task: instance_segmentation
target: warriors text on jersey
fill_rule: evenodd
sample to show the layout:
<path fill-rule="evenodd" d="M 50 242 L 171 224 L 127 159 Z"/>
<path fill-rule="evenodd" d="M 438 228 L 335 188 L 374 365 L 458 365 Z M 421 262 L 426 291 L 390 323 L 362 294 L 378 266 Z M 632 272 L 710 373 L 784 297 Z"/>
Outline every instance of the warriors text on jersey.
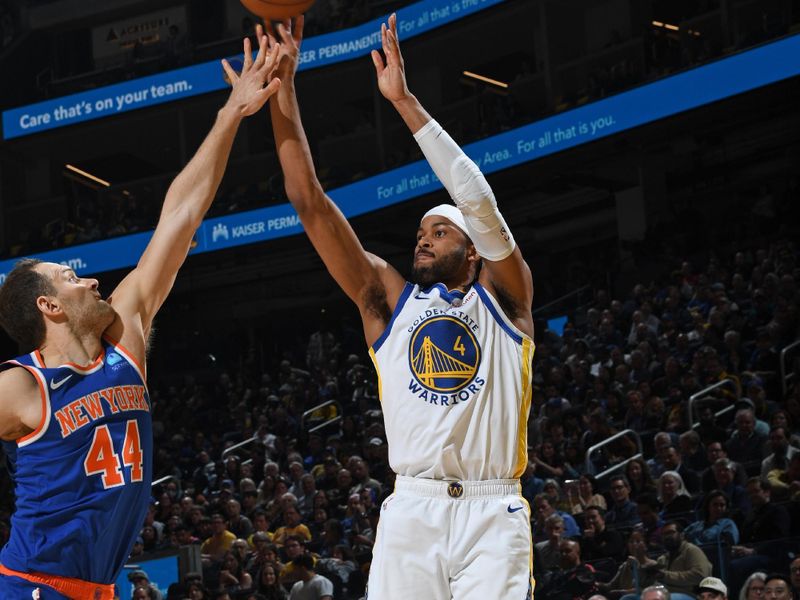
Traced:
<path fill-rule="evenodd" d="M 152 475 L 152 432 L 151 407 L 143 373 L 130 354 L 122 347 L 104 339 L 101 355 L 88 368 L 70 364 L 52 368 L 46 367 L 38 351 L 3 364 L 1 368 L 23 367 L 37 380 L 43 409 L 42 423 L 34 432 L 13 442 L 3 442 L 15 486 L 16 504 L 10 539 L 0 554 L 0 564 L 19 573 L 33 571 L 105 584 L 113 583 L 121 570 L 143 521 L 148 505 Z"/>
<path fill-rule="evenodd" d="M 482 480 L 520 478 L 527 464 L 527 424 L 531 395 L 531 362 L 534 349 L 532 340 L 513 325 L 488 291 L 476 282 L 466 293 L 448 291 L 441 283 L 424 290 L 409 283 L 401 295 L 390 323 L 370 351 L 377 370 L 388 445 L 390 467 L 400 475 L 436 479 Z"/>

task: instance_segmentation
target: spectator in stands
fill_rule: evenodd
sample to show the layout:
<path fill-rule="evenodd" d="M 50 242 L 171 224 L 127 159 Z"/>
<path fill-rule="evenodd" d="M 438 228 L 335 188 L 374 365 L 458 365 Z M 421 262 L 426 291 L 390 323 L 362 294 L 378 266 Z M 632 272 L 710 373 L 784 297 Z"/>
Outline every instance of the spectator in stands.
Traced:
<path fill-rule="evenodd" d="M 689 494 L 693 494 L 700 491 L 700 478 L 698 474 L 683 463 L 681 453 L 673 445 L 664 450 L 663 457 L 664 465 L 667 471 L 671 471 L 679 474 Z"/>
<path fill-rule="evenodd" d="M 629 595 L 636 595 L 637 588 L 652 584 L 655 580 L 644 572 L 638 572 L 639 565 L 647 560 L 648 549 L 643 530 L 638 528 L 633 530 L 629 536 L 627 546 L 628 558 L 620 564 L 616 573 L 609 582 L 598 584 L 599 589 L 613 598 Z"/>
<path fill-rule="evenodd" d="M 203 541 L 201 548 L 201 554 L 205 555 L 213 561 L 219 561 L 230 548 L 233 542 L 236 538 L 236 535 L 227 530 L 227 525 L 223 515 L 219 513 L 215 513 L 211 518 L 212 535 Z"/>
<path fill-rule="evenodd" d="M 147 595 L 146 598 L 153 600 L 162 600 L 162 595 L 156 586 L 151 583 L 147 574 L 144 570 L 137 569 L 130 572 L 127 577 L 129 582 L 130 582 L 138 589 L 146 590 Z"/>
<path fill-rule="evenodd" d="M 744 544 L 761 542 L 782 537 L 787 532 L 791 531 L 789 514 L 784 506 L 775 504 L 771 500 L 771 487 L 769 483 L 757 477 L 749 479 L 747 486 L 747 491 L 752 508 L 751 512 L 747 514 L 741 528 L 741 537 Z"/>
<path fill-rule="evenodd" d="M 735 418 L 735 430 L 726 444 L 727 453 L 731 460 L 743 463 L 748 474 L 753 472 L 753 468 L 747 466 L 757 460 L 760 467 L 763 446 L 766 441 L 765 436 L 759 435 L 755 430 L 756 421 L 754 411 L 749 408 L 742 408 L 737 411 Z M 755 468 L 756 473 L 759 468 Z"/>
<path fill-rule="evenodd" d="M 717 441 L 707 442 L 706 449 L 706 455 L 710 466 L 701 474 L 701 483 L 703 491 L 710 491 L 720 486 L 715 477 L 714 464 L 721 458 L 728 459 L 727 452 L 722 442 Z M 737 485 L 742 487 L 746 484 L 747 476 L 742 466 L 734 461 L 729 461 L 733 469 L 733 480 Z"/>
<path fill-rule="evenodd" d="M 536 517 L 533 526 L 534 541 L 544 541 L 547 537 L 544 527 L 546 519 L 553 514 L 557 514 L 563 518 L 565 530 L 564 537 L 576 537 L 580 535 L 580 531 L 574 518 L 570 515 L 564 512 L 557 511 L 550 503 L 546 495 L 540 493 L 534 499 L 534 504 Z"/>
<path fill-rule="evenodd" d="M 581 557 L 581 549 L 578 541 L 563 539 L 560 544 L 560 569 L 549 572 L 542 580 L 541 595 L 549 600 L 577 600 L 591 595 L 597 591 L 595 572 L 591 566 L 584 563 Z"/>
<path fill-rule="evenodd" d="M 267 533 L 258 531 L 251 536 L 251 543 L 253 550 L 249 555 L 247 562 L 244 566 L 253 577 L 266 563 L 278 563 L 278 549 L 277 545 L 270 543 L 270 538 Z"/>
<path fill-rule="evenodd" d="M 641 522 L 639 517 L 636 503 L 630 500 L 630 485 L 626 477 L 618 474 L 611 477 L 609 483 L 610 494 L 612 499 L 612 504 L 606 515 L 606 524 L 613 527 L 631 527 Z"/>
<path fill-rule="evenodd" d="M 253 581 L 251 575 L 245 570 L 242 562 L 235 552 L 227 551 L 223 556 L 219 573 L 219 592 L 225 591 L 232 594 L 249 590 L 252 586 Z"/>
<path fill-rule="evenodd" d="M 280 580 L 283 585 L 290 586 L 294 583 L 299 580 L 299 575 L 293 564 L 294 559 L 304 554 L 307 554 L 305 541 L 302 537 L 296 536 L 290 536 L 287 540 L 283 549 L 285 556 L 285 567 L 280 571 L 279 576 Z M 313 554 L 309 554 L 314 562 L 319 557 Z"/>
<path fill-rule="evenodd" d="M 748 577 L 741 588 L 739 595 L 739 600 L 763 600 L 764 596 L 764 583 L 766 578 L 766 574 L 762 572 L 755 572 Z"/>
<path fill-rule="evenodd" d="M 288 539 L 293 536 L 303 538 L 306 542 L 310 541 L 312 537 L 309 529 L 302 521 L 302 516 L 295 505 L 289 504 L 283 512 L 285 525 L 278 528 L 273 535 L 272 541 L 280 547 L 285 544 Z"/>
<path fill-rule="evenodd" d="M 792 600 L 796 598 L 792 589 L 790 580 L 784 575 L 780 574 L 771 574 L 766 577 L 765 582 L 764 596 L 765 600 Z"/>
<path fill-rule="evenodd" d="M 650 473 L 653 478 L 657 478 L 667 469 L 664 463 L 663 457 L 666 450 L 673 445 L 672 436 L 667 432 L 663 431 L 656 434 L 653 440 L 655 456 L 647 461 L 647 465 Z"/>
<path fill-rule="evenodd" d="M 586 474 L 582 474 L 577 482 L 572 482 L 567 485 L 567 494 L 570 507 L 570 511 L 573 515 L 577 515 L 581 513 L 589 506 L 597 506 L 604 510 L 606 509 L 606 501 L 603 495 L 597 492 L 597 484 L 596 480 L 592 475 Z"/>
<path fill-rule="evenodd" d="M 795 454 L 800 453 L 800 449 L 790 445 L 786 429 L 781 426 L 771 428 L 769 436 L 769 440 L 768 444 L 771 454 L 762 461 L 760 474 L 762 479 L 767 479 L 770 473 L 775 469 L 786 470 L 789 461 Z"/>
<path fill-rule="evenodd" d="M 584 512 L 584 528 L 581 542 L 582 546 L 582 554 L 585 560 L 591 560 L 603 558 L 611 558 L 615 560 L 621 560 L 625 549 L 625 541 L 621 533 L 606 527 L 603 508 L 595 506 L 588 506 Z"/>
<path fill-rule="evenodd" d="M 800 557 L 795 557 L 790 563 L 789 568 L 790 580 L 795 598 L 800 598 Z"/>
<path fill-rule="evenodd" d="M 738 518 L 748 512 L 750 508 L 750 499 L 744 487 L 735 483 L 734 479 L 735 475 L 735 463 L 726 458 L 719 458 L 713 465 L 713 473 L 715 481 L 715 485 L 711 489 L 718 489 L 724 492 L 729 500 L 729 511 L 734 517 Z"/>
<path fill-rule="evenodd" d="M 717 425 L 714 410 L 712 406 L 712 400 L 708 400 L 703 402 L 698 408 L 699 423 L 695 431 L 702 440 L 706 442 L 707 462 L 710 464 L 721 456 L 715 456 L 709 449 L 710 443 L 715 443 L 724 444 L 728 438 L 726 431 L 721 427 Z"/>
<path fill-rule="evenodd" d="M 542 492 L 548 499 L 551 505 L 555 507 L 560 512 L 565 511 L 570 511 L 571 507 L 567 499 L 563 495 L 561 487 L 556 479 L 551 478 L 545 480 L 542 488 Z"/>
<path fill-rule="evenodd" d="M 360 459 L 353 461 L 352 472 L 352 476 L 354 484 L 349 491 L 350 494 L 354 493 L 358 493 L 363 489 L 369 489 L 372 493 L 374 498 L 381 498 L 382 488 L 381 483 L 371 477 L 370 476 L 369 466 L 364 460 Z"/>
<path fill-rule="evenodd" d="M 661 518 L 667 521 L 677 518 L 681 518 L 684 522 L 688 522 L 691 518 L 692 505 L 691 496 L 685 487 L 681 477 L 676 471 L 665 471 L 659 478 L 657 482 L 657 487 L 658 499 L 661 503 L 662 507 L 660 514 Z"/>
<path fill-rule="evenodd" d="M 728 600 L 727 592 L 728 593 L 727 586 L 719 579 L 715 577 L 706 577 L 701 581 L 697 587 L 696 594 L 698 600 Z"/>
<path fill-rule="evenodd" d="M 241 504 L 236 499 L 229 499 L 225 506 L 228 519 L 227 529 L 238 538 L 248 538 L 253 532 L 253 526 L 250 520 L 245 516 L 241 514 Z"/>
<path fill-rule="evenodd" d="M 667 553 L 654 560 L 649 558 L 640 564 L 641 569 L 648 575 L 653 576 L 667 587 L 672 595 L 673 599 L 685 597 L 692 598 L 696 587 L 702 579 L 711 575 L 712 565 L 702 550 L 695 545 L 683 539 L 682 526 L 679 521 L 669 521 L 662 527 L 662 537 Z"/>
<path fill-rule="evenodd" d="M 800 447 L 800 429 L 793 427 L 793 422 L 787 410 L 780 409 L 772 413 L 770 420 L 770 424 L 771 428 L 778 427 L 783 427 L 784 429 L 790 437 L 790 445 L 796 447 Z"/>
<path fill-rule="evenodd" d="M 539 477 L 546 480 L 556 477 L 560 478 L 564 475 L 563 462 L 563 458 L 556 450 L 551 439 L 546 439 L 538 449 L 535 457 L 535 461 L 537 465 L 536 474 Z"/>
<path fill-rule="evenodd" d="M 292 564 L 297 572 L 298 580 L 292 587 L 289 596 L 290 600 L 333 600 L 333 583 L 328 579 L 315 573 L 314 568 L 314 560 L 309 554 L 303 554 L 293 559 Z"/>
<path fill-rule="evenodd" d="M 694 472 L 700 474 L 710 465 L 707 455 L 704 451 L 700 436 L 696 430 L 690 430 L 683 433 L 679 436 L 679 444 L 681 456 L 681 462 Z"/>
<path fill-rule="evenodd" d="M 701 512 L 701 519 L 692 523 L 684 532 L 685 539 L 697 545 L 710 544 L 723 541 L 730 545 L 738 544 L 739 540 L 738 526 L 728 517 L 728 501 L 723 491 L 715 490 L 706 495 L 703 501 Z"/>
<path fill-rule="evenodd" d="M 748 481 L 747 490 L 753 510 L 748 512 L 740 528 L 740 545 L 733 546 L 732 551 L 733 559 L 731 565 L 732 572 L 740 577 L 745 574 L 758 570 L 765 570 L 770 568 L 772 563 L 771 558 L 773 548 L 767 542 L 783 537 L 790 531 L 791 520 L 785 507 L 771 502 L 771 488 L 769 483 L 754 476 Z"/>
<path fill-rule="evenodd" d="M 557 514 L 553 514 L 546 518 L 544 527 L 547 540 L 535 543 L 534 554 L 534 571 L 537 575 L 559 567 L 560 561 L 560 544 L 565 527 L 563 518 Z"/>
<path fill-rule="evenodd" d="M 288 594 L 278 580 L 279 574 L 279 567 L 274 563 L 266 563 L 260 568 L 255 577 L 254 591 L 258 592 L 266 600 L 288 600 Z"/>
<path fill-rule="evenodd" d="M 647 463 L 642 458 L 635 458 L 628 461 L 625 468 L 625 472 L 631 487 L 631 493 L 630 495 L 633 500 L 637 500 L 642 494 L 652 494 L 656 492 L 656 486 L 652 479 Z"/>

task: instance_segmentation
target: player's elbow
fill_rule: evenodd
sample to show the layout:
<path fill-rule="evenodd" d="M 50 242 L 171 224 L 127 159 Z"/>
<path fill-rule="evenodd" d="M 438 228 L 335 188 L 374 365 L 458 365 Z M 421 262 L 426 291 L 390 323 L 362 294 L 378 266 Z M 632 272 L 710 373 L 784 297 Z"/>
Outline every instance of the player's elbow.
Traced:
<path fill-rule="evenodd" d="M 287 197 L 299 215 L 320 209 L 323 205 L 324 193 L 319 185 L 313 182 L 301 183 L 287 181 L 285 187 Z"/>

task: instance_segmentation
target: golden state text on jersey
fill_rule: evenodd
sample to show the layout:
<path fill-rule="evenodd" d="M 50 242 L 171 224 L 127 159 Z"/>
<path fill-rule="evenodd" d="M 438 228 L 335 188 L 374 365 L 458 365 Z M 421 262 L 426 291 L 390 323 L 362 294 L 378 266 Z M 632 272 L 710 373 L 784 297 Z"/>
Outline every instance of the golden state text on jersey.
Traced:
<path fill-rule="evenodd" d="M 447 290 L 441 283 L 425 289 L 407 283 L 386 329 L 369 351 L 377 370 L 391 465 L 398 474 L 421 477 L 465 479 L 504 479 L 518 477 L 527 459 L 527 415 L 530 408 L 532 340 L 513 325 L 488 291 L 476 283 L 465 292 Z"/>

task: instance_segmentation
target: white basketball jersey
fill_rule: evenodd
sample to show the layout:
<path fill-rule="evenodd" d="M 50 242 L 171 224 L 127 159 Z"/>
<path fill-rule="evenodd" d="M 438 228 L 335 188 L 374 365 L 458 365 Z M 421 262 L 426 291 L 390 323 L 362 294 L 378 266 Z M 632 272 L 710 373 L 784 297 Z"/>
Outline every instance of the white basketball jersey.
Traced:
<path fill-rule="evenodd" d="M 388 327 L 369 351 L 377 370 L 391 468 L 400 475 L 434 479 L 479 480 L 520 478 L 527 464 L 527 425 L 531 396 L 531 364 L 534 347 L 532 340 L 513 325 L 490 294 L 477 282 L 466 292 L 448 292 L 441 283 L 426 290 L 407 282 Z"/>

